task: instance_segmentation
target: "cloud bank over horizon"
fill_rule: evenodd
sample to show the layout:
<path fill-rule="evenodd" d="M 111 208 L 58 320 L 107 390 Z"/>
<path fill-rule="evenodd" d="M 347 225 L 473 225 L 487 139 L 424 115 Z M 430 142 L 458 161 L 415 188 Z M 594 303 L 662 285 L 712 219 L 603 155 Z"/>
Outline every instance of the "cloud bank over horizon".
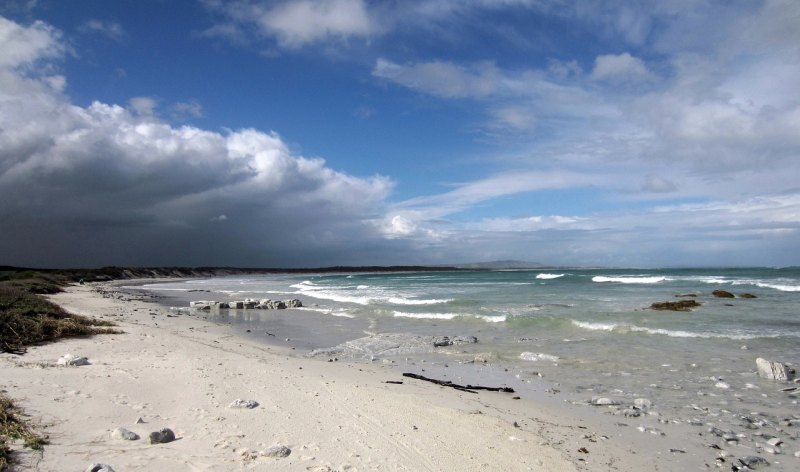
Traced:
<path fill-rule="evenodd" d="M 302 130 L 316 130 L 310 120 L 287 142 L 278 117 L 275 125 L 258 123 L 202 125 L 215 117 L 212 96 L 178 96 L 152 85 L 115 102 L 94 97 L 76 101 L 69 66 L 87 53 L 77 35 L 102 37 L 113 49 L 137 42 L 136 29 L 115 18 L 88 16 L 67 31 L 41 20 L 0 19 L 0 264 L 39 266 L 156 265 L 295 267 L 380 264 L 434 264 L 513 259 L 568 265 L 654 266 L 677 265 L 800 265 L 800 129 L 800 34 L 793 26 L 800 17 L 800 8 L 793 2 L 774 0 L 755 6 L 659 2 L 651 8 L 601 8 L 590 2 L 577 2 L 573 8 L 557 9 L 548 2 L 390 2 L 378 4 L 356 0 L 307 0 L 272 2 L 205 0 L 201 5 L 214 21 L 186 31 L 195 43 L 218 42 L 237 51 L 261 51 L 252 61 L 279 64 L 310 59 L 355 76 L 357 101 L 347 113 L 362 126 L 393 126 L 389 104 L 406 104 L 405 113 L 432 113 L 457 123 L 454 141 L 441 143 L 445 157 L 435 165 L 425 158 L 427 135 L 410 136 L 404 167 L 382 160 L 390 145 L 378 143 L 367 148 L 359 163 L 343 155 L 304 157 Z M 494 29 L 503 50 L 539 51 L 505 13 L 518 12 L 586 27 L 601 40 L 597 49 L 573 54 L 548 52 L 541 61 L 522 62 L 484 54 L 445 55 L 440 47 L 398 48 L 393 44 L 418 36 L 435 37 L 442 43 L 472 39 L 472 19 L 482 15 L 506 27 Z M 335 144 L 351 138 L 326 130 Z M 284 115 L 305 112 L 301 104 Z"/>

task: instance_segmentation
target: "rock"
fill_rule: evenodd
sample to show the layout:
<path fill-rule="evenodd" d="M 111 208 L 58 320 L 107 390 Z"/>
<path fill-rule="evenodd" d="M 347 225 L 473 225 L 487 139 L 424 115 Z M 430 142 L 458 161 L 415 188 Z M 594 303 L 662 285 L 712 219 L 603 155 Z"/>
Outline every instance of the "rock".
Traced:
<path fill-rule="evenodd" d="M 145 422 L 143 418 L 139 416 L 135 422 L 137 424 L 144 424 Z"/>
<path fill-rule="evenodd" d="M 738 459 L 739 463 L 744 466 L 754 470 L 759 468 L 768 466 L 771 464 L 763 458 L 759 456 L 746 456 Z"/>
<path fill-rule="evenodd" d="M 637 417 L 641 416 L 642 413 L 640 409 L 634 408 L 627 408 L 622 411 L 623 416 L 631 418 Z"/>
<path fill-rule="evenodd" d="M 291 454 L 291 450 L 288 446 L 278 445 L 277 446 L 273 446 L 261 452 L 260 454 L 267 457 L 279 458 L 283 458 L 287 457 Z"/>
<path fill-rule="evenodd" d="M 644 426 L 645 425 L 641 425 L 637 427 L 637 431 L 638 430 L 643 433 L 647 433 L 658 436 L 665 436 L 664 432 L 656 428 L 652 428 Z"/>
<path fill-rule="evenodd" d="M 654 310 L 658 310 L 663 311 L 667 310 L 672 311 L 689 311 L 693 308 L 701 306 L 701 304 L 695 300 L 680 300 L 678 301 L 674 301 L 656 302 L 651 304 L 650 308 Z"/>
<path fill-rule="evenodd" d="M 449 346 L 453 344 L 453 341 L 447 336 L 441 336 L 443 337 L 438 337 L 434 338 L 433 343 L 434 347 L 440 347 Z"/>
<path fill-rule="evenodd" d="M 131 441 L 140 439 L 140 436 L 136 433 L 121 427 L 119 427 L 112 431 L 111 435 L 113 439 L 127 440 Z"/>
<path fill-rule="evenodd" d="M 717 382 L 716 382 L 715 386 L 716 388 L 725 389 L 730 389 L 730 385 L 728 383 L 721 381 Z"/>
<path fill-rule="evenodd" d="M 244 307 L 244 301 L 229 301 L 228 304 L 230 309 L 243 309 Z"/>
<path fill-rule="evenodd" d="M 776 437 L 775 437 L 768 439 L 767 444 L 768 444 L 772 446 L 778 446 L 782 444 L 783 442 L 782 440 Z"/>
<path fill-rule="evenodd" d="M 637 408 L 642 409 L 651 408 L 652 404 L 651 400 L 644 398 L 638 398 L 634 400 L 634 404 Z"/>
<path fill-rule="evenodd" d="M 770 380 L 787 381 L 792 379 L 795 372 L 783 363 L 775 361 L 771 361 L 763 358 L 757 358 L 756 363 L 759 376 Z"/>
<path fill-rule="evenodd" d="M 754 295 L 749 293 L 741 293 L 743 294 L 738 294 L 739 299 L 740 298 L 744 298 L 749 299 L 758 298 Z"/>
<path fill-rule="evenodd" d="M 734 294 L 731 293 L 723 290 L 714 290 L 712 293 L 713 296 L 719 298 L 735 298 Z"/>
<path fill-rule="evenodd" d="M 98 464 L 92 463 L 86 470 L 86 472 L 115 472 L 113 468 L 111 466 L 104 464 Z"/>
<path fill-rule="evenodd" d="M 170 428 L 164 428 L 158 431 L 150 433 L 149 438 L 150 444 L 168 443 L 175 440 L 175 434 Z"/>
<path fill-rule="evenodd" d="M 79 366 L 90 365 L 88 358 L 74 355 L 70 354 L 66 354 L 59 358 L 57 362 L 58 365 L 73 366 Z"/>
<path fill-rule="evenodd" d="M 590 402 L 593 406 L 612 406 L 619 405 L 622 403 L 618 400 L 605 397 L 593 397 Z"/>
<path fill-rule="evenodd" d="M 285 303 L 287 308 L 299 308 L 303 306 L 301 301 L 298 299 L 292 299 L 285 301 Z"/>
<path fill-rule="evenodd" d="M 259 404 L 256 400 L 251 400 L 235 399 L 229 406 L 229 408 L 242 409 L 252 409 L 258 406 Z"/>

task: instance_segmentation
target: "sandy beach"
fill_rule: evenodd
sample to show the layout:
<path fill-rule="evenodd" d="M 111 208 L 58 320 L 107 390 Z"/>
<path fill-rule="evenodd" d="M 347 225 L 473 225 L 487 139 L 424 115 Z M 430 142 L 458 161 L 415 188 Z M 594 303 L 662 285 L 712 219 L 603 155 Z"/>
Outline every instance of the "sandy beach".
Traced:
<path fill-rule="evenodd" d="M 515 399 L 514 394 L 495 392 L 468 393 L 406 378 L 396 366 L 310 359 L 294 355 L 289 348 L 260 345 L 231 335 L 230 328 L 185 315 L 177 315 L 145 299 L 132 299 L 107 285 L 74 286 L 50 298 L 68 311 L 115 321 L 125 334 L 66 340 L 32 348 L 23 356 L 1 355 L 0 370 L 5 388 L 51 438 L 43 453 L 27 453 L 20 470 L 60 471 L 85 470 L 92 463 L 108 464 L 116 471 L 152 470 L 195 471 L 256 470 L 366 471 L 371 470 L 505 470 L 569 471 L 574 470 L 670 470 L 702 468 L 704 458 L 686 448 L 678 455 L 662 454 L 671 442 L 644 434 L 633 436 L 600 415 L 587 415 L 585 410 L 557 408 L 530 398 Z M 149 444 L 148 434 L 164 428 L 173 430 L 178 440 L 165 444 Z M 88 357 L 91 365 L 67 367 L 57 365 L 58 358 L 68 353 Z M 134 442 L 113 438 L 111 432 L 121 426 L 142 436 Z M 272 446 L 284 446 L 292 451 L 287 457 L 270 456 Z M 258 402 L 253 409 L 230 407 L 236 399 Z"/>

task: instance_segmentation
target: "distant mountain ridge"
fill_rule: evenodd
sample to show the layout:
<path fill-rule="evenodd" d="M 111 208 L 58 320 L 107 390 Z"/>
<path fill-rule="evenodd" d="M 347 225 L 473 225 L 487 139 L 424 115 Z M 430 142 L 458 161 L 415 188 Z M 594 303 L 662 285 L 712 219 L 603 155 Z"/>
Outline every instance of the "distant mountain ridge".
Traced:
<path fill-rule="evenodd" d="M 461 269 L 491 269 L 495 270 L 504 269 L 539 269 L 549 267 L 553 267 L 537 262 L 510 260 L 502 260 L 498 261 L 478 262 L 473 263 L 455 264 L 454 267 Z"/>

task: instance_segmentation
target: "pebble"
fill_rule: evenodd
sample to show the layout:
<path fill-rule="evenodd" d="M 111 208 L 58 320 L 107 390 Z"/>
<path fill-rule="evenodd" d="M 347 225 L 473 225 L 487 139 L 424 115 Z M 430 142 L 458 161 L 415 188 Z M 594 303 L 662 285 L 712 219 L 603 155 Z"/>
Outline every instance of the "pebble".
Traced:
<path fill-rule="evenodd" d="M 720 381 L 715 384 L 716 389 L 717 388 L 724 389 L 730 389 L 730 385 L 728 383 L 721 381 Z"/>
<path fill-rule="evenodd" d="M 149 438 L 150 444 L 167 443 L 174 441 L 176 439 L 174 432 L 168 428 L 164 428 L 158 431 L 150 433 Z"/>
<path fill-rule="evenodd" d="M 288 457 L 291 453 L 291 449 L 286 446 L 280 445 L 276 445 L 278 446 L 273 446 L 265 450 L 260 452 L 260 455 L 268 457 L 279 458 L 283 458 Z"/>
<path fill-rule="evenodd" d="M 767 460 L 759 456 L 746 456 L 738 459 L 738 460 L 742 465 L 751 469 L 757 469 L 763 467 L 771 465 Z"/>
<path fill-rule="evenodd" d="M 96 464 L 92 463 L 86 470 L 86 472 L 115 472 L 113 468 L 111 466 L 104 464 Z"/>
<path fill-rule="evenodd" d="M 618 400 L 605 397 L 593 397 L 590 402 L 592 405 L 599 406 L 612 406 L 619 405 L 622 403 Z"/>
<path fill-rule="evenodd" d="M 636 398 L 634 401 L 634 405 L 639 408 L 642 409 L 648 408 L 652 406 L 652 404 L 651 400 L 644 398 Z"/>
<path fill-rule="evenodd" d="M 121 427 L 114 429 L 111 434 L 112 438 L 116 439 L 127 440 L 131 441 L 140 439 L 140 436 L 136 433 Z"/>
<path fill-rule="evenodd" d="M 257 401 L 253 400 L 235 399 L 229 406 L 229 408 L 242 409 L 252 409 L 258 406 L 259 404 Z"/>
<path fill-rule="evenodd" d="M 665 433 L 659 429 L 647 427 L 643 425 L 641 425 L 636 429 L 643 433 L 647 433 L 659 436 L 665 436 Z"/>
<path fill-rule="evenodd" d="M 770 438 L 772 439 L 767 440 L 767 443 L 772 446 L 778 446 L 784 442 L 780 439 L 776 437 Z"/>

